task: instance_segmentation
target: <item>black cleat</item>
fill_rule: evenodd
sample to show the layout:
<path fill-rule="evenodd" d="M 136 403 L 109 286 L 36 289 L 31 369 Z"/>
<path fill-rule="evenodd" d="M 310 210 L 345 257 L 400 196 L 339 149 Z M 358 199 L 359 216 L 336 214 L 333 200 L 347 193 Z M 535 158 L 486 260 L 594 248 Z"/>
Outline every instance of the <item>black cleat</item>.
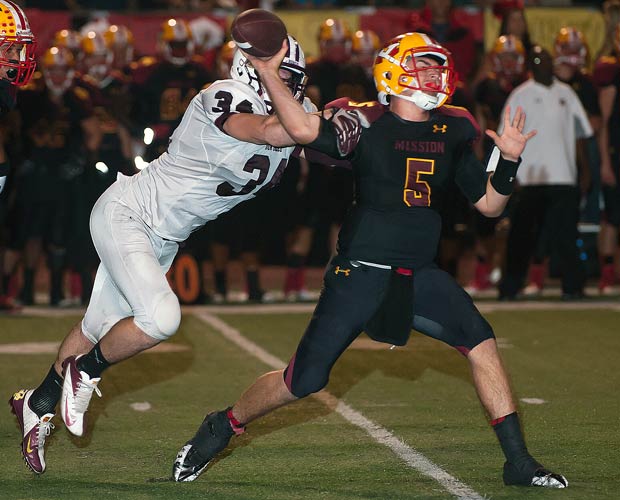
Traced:
<path fill-rule="evenodd" d="M 231 426 L 227 413 L 228 409 L 211 413 L 206 416 L 196 434 L 178 453 L 173 465 L 173 479 L 177 482 L 187 482 L 194 481 L 206 468 L 209 464 L 221 451 L 225 449 L 235 432 Z"/>
<path fill-rule="evenodd" d="M 552 488 L 565 488 L 569 485 L 567 480 L 564 476 L 552 472 L 546 469 L 539 464 L 532 471 L 532 467 L 527 467 L 520 470 L 510 462 L 506 462 L 504 465 L 503 478 L 505 485 L 510 485 L 533 486 Z"/>

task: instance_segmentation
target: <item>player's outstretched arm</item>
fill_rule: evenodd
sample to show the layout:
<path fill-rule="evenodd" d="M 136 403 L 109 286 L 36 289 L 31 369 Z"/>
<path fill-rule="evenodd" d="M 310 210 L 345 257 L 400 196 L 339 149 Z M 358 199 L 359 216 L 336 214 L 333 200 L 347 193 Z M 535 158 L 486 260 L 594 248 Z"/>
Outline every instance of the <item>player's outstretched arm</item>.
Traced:
<path fill-rule="evenodd" d="M 279 73 L 279 67 L 288 49 L 287 41 L 285 40 L 280 51 L 271 58 L 260 58 L 244 53 L 257 71 L 270 97 L 278 118 L 283 127 L 294 141 L 299 144 L 308 144 L 318 137 L 320 126 L 320 117 L 314 114 L 307 113 L 302 106 L 293 96 L 282 80 Z"/>
<path fill-rule="evenodd" d="M 510 114 L 510 107 L 506 106 L 504 114 L 503 132 L 499 135 L 491 130 L 487 129 L 486 134 L 493 139 L 501 155 L 494 173 L 487 183 L 486 194 L 474 205 L 482 214 L 489 217 L 495 217 L 501 215 L 512 192 L 521 155 L 528 141 L 536 135 L 536 129 L 524 134 L 525 120 L 526 116 L 521 107 L 517 107 L 515 115 L 511 121 Z"/>
<path fill-rule="evenodd" d="M 224 124 L 224 132 L 240 141 L 256 144 L 269 144 L 276 147 L 285 147 L 294 145 L 296 143 L 287 132 L 282 125 L 276 115 L 265 116 L 246 113 L 239 113 L 231 116 Z"/>

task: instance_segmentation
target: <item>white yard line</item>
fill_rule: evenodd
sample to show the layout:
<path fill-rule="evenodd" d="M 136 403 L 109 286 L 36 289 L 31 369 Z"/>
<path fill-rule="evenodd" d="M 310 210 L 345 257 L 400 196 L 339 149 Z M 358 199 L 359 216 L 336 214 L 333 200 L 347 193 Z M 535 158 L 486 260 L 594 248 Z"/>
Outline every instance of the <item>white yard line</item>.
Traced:
<path fill-rule="evenodd" d="M 339 414 L 350 423 L 358 427 L 367 433 L 378 443 L 387 447 L 410 467 L 438 482 L 443 488 L 459 499 L 478 500 L 484 500 L 482 496 L 467 485 L 463 483 L 435 464 L 419 452 L 409 446 L 386 429 L 368 419 L 364 415 L 326 391 L 321 391 L 313 396 L 319 400 Z M 286 363 L 245 337 L 237 330 L 209 312 L 193 310 L 194 315 L 201 319 L 229 340 L 265 364 L 273 369 L 281 369 L 285 367 Z"/>

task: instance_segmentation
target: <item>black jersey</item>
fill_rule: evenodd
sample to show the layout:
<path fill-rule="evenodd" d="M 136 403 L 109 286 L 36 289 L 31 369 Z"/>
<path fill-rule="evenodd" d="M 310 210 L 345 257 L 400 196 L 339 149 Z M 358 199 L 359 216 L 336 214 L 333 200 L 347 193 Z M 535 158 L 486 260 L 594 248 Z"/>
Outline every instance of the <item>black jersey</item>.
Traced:
<path fill-rule="evenodd" d="M 349 159 L 353 168 L 356 189 L 355 202 L 339 234 L 339 253 L 352 259 L 415 269 L 431 263 L 435 257 L 441 230 L 440 209 L 454 181 L 470 201 L 475 204 L 485 193 L 486 185 L 485 168 L 473 154 L 472 143 L 479 137 L 479 130 L 472 115 L 463 108 L 444 106 L 432 112 L 429 120 L 424 122 L 405 121 L 389 111 L 369 113 L 371 122 L 369 128 L 362 128 L 358 143 Z M 338 157 L 334 128 L 325 125 L 316 141 L 310 145 L 332 156 Z M 341 99 L 333 103 L 337 108 L 348 107 L 360 110 L 377 108 L 378 103 L 366 103 L 364 108 Z"/>
<path fill-rule="evenodd" d="M 599 105 L 597 91 L 590 75 L 580 72 L 576 72 L 572 78 L 564 83 L 570 85 L 577 95 L 589 117 L 594 116 L 599 116 L 600 118 L 601 113 Z"/>

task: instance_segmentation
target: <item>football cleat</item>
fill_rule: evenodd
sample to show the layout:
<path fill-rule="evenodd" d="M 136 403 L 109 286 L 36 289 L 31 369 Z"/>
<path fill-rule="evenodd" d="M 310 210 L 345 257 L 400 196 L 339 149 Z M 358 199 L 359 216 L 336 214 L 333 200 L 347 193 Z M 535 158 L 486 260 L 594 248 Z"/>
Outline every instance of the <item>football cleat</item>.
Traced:
<path fill-rule="evenodd" d="M 561 475 L 550 471 L 541 466 L 535 469 L 533 473 L 529 470 L 525 469 L 519 469 L 507 461 L 504 465 L 503 478 L 505 485 L 510 485 L 533 486 L 551 488 L 565 488 L 569 485 L 567 479 Z"/>
<path fill-rule="evenodd" d="M 211 413 L 206 416 L 196 434 L 178 453 L 173 465 L 173 479 L 177 482 L 187 482 L 194 481 L 220 452 L 225 449 L 235 432 L 232 427 L 227 414 L 227 410 Z"/>
<path fill-rule="evenodd" d="M 101 393 L 97 386 L 101 378 L 90 378 L 87 373 L 78 369 L 76 361 L 79 357 L 72 356 L 63 361 L 63 375 L 64 379 L 60 403 L 61 415 L 64 422 L 68 430 L 73 434 L 79 437 L 84 434 L 84 416 L 88 408 L 93 392 L 96 392 L 99 397 L 101 397 Z"/>
<path fill-rule="evenodd" d="M 51 421 L 55 414 L 49 413 L 39 417 L 35 412 L 31 410 L 28 403 L 33 393 L 33 390 L 20 390 L 10 398 L 9 403 L 12 411 L 17 417 L 22 433 L 22 454 L 27 465 L 33 472 L 40 474 L 44 472 L 46 467 L 44 455 L 44 449 L 46 437 L 50 434 L 54 426 Z"/>

